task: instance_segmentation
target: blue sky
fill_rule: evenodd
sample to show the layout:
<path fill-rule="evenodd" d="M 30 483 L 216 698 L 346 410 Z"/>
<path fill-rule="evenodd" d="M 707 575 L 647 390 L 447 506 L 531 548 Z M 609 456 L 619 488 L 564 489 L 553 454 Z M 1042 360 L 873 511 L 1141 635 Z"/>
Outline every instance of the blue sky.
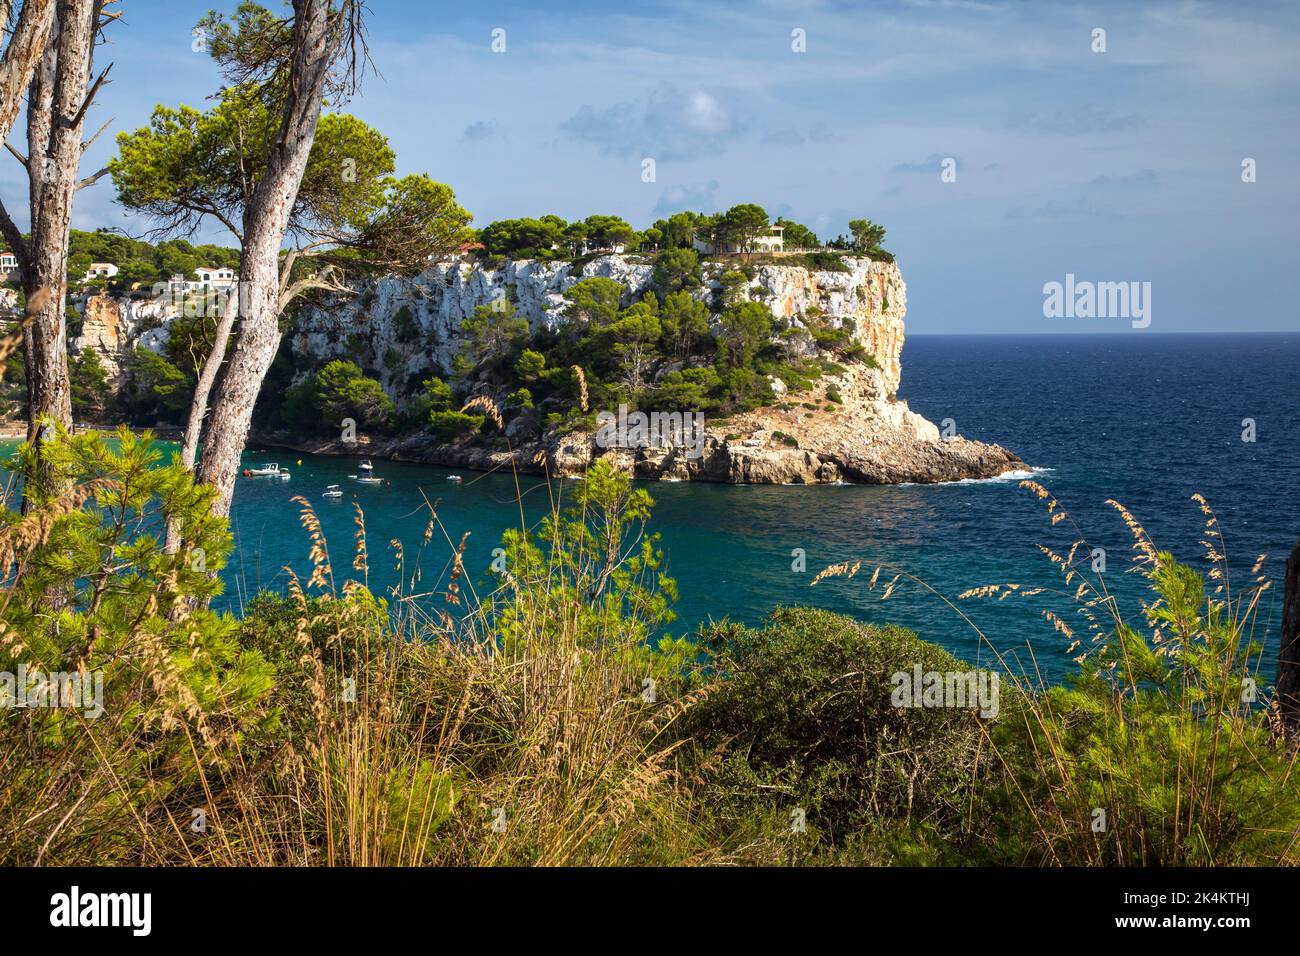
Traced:
<path fill-rule="evenodd" d="M 428 172 L 454 189 L 483 226 L 498 217 L 615 213 L 640 226 L 679 208 L 714 211 L 746 200 L 791 217 L 828 237 L 867 215 L 886 227 L 909 288 L 909 332 L 1132 332 L 1146 334 L 1177 331 L 1300 330 L 1295 294 L 1286 284 L 1297 270 L 1300 156 L 1300 10 L 1292 3 L 1025 3 L 939 0 L 880 2 L 459 3 L 371 0 L 371 51 L 379 72 L 346 107 L 389 135 L 402 172 Z M 212 64 L 192 49 L 190 29 L 209 3 L 126 2 L 100 58 L 116 64 L 90 125 L 113 119 L 111 130 L 135 129 L 157 102 L 198 105 L 217 87 Z M 1152 283 L 1151 324 L 1143 333 L 1116 319 L 1045 319 L 1042 286 L 1070 274 L 1092 280 Z M 145 224 L 123 215 L 107 180 L 77 196 L 76 226 L 115 226 L 137 235 Z M 16 165 L 0 159 L 0 193 L 17 218 L 25 210 L 25 184 Z M 107 133 L 88 155 L 87 170 L 112 155 Z M 1257 161 L 1257 183 L 1241 182 L 1241 160 Z M 656 182 L 642 182 L 642 159 L 656 159 Z M 956 160 L 957 181 L 941 181 L 941 161 Z M 1106 53 L 1092 52 L 1094 28 L 1106 30 Z M 506 52 L 491 52 L 493 30 L 504 29 Z M 804 30 L 807 52 L 792 51 L 792 30 Z"/>

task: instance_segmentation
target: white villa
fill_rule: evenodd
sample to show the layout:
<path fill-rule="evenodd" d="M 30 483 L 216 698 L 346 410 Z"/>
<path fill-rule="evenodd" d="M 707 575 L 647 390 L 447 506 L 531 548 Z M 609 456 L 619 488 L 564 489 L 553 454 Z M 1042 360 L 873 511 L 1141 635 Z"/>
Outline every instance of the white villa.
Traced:
<path fill-rule="evenodd" d="M 18 274 L 18 262 L 15 254 L 8 250 L 0 251 L 0 281 L 18 281 L 20 277 Z"/>
<path fill-rule="evenodd" d="M 189 292 L 228 291 L 236 286 L 238 281 L 237 270 L 227 267 L 200 267 L 193 270 L 197 280 L 188 280 L 181 274 L 172 275 L 168 284 L 168 292 L 172 294 Z"/>
<path fill-rule="evenodd" d="M 619 255 L 625 253 L 625 244 L 621 242 L 617 242 L 604 245 L 584 242 L 581 247 L 581 255 L 586 255 L 597 252 L 601 252 Z M 558 245 L 553 245 L 552 248 L 559 248 Z"/>
<path fill-rule="evenodd" d="M 84 281 L 91 281 L 97 279 L 110 279 L 116 276 L 120 270 L 114 263 L 98 262 L 92 262 L 89 266 L 84 277 Z"/>
<path fill-rule="evenodd" d="M 774 225 L 769 227 L 768 234 L 754 238 L 754 243 L 756 252 L 783 252 L 784 244 L 783 235 L 784 227 Z M 712 255 L 723 254 L 736 254 L 744 251 L 738 243 L 732 242 L 715 243 L 696 237 L 692 241 L 692 245 L 697 251 Z"/>
<path fill-rule="evenodd" d="M 225 287 L 233 286 L 237 280 L 236 270 L 228 267 L 209 268 L 201 267 L 195 270 L 200 286 Z"/>

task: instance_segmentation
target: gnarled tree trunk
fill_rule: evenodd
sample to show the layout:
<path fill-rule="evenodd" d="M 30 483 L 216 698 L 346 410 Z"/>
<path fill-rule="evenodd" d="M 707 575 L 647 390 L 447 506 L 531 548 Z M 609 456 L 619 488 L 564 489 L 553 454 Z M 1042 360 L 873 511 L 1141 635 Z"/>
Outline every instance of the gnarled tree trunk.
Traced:
<path fill-rule="evenodd" d="M 26 161 L 30 184 L 31 239 L 26 251 L 23 284 L 27 302 L 25 342 L 28 380 L 28 442 L 38 446 L 42 423 L 52 421 L 71 429 L 72 417 L 65 316 L 69 237 L 73 196 L 78 187 L 84 119 L 91 97 L 90 72 L 100 4 L 95 0 L 59 0 L 57 11 L 57 35 L 50 38 L 33 79 L 28 104 L 28 154 Z"/>
<path fill-rule="evenodd" d="M 271 149 L 264 175 L 255 188 L 245 211 L 239 295 L 241 330 L 212 408 L 198 470 L 198 480 L 216 488 L 215 513 L 228 515 L 240 460 L 258 393 L 279 345 L 280 251 L 315 135 L 332 56 L 329 0 L 294 0 L 293 52 L 287 97 L 278 139 Z M 201 419 L 202 411 L 198 406 L 204 396 L 196 395 L 196 412 Z"/>
<path fill-rule="evenodd" d="M 6 139 L 17 115 L 23 93 L 28 89 L 35 66 L 46 48 L 55 13 L 55 0 L 25 0 L 13 33 L 0 61 L 0 136 Z M 12 0 L 5 0 L 0 6 L 4 23 L 8 22 L 12 7 Z"/>

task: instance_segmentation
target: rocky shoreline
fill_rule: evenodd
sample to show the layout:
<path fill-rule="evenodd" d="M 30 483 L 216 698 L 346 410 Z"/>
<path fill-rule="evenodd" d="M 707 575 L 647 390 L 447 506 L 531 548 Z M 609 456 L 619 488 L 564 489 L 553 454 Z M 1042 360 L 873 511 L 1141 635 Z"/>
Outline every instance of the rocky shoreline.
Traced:
<path fill-rule="evenodd" d="M 605 459 L 637 479 L 695 481 L 741 484 L 930 483 L 989 478 L 1031 468 L 1021 458 L 1000 446 L 958 437 L 943 438 L 934 424 L 883 393 L 880 370 L 860 364 L 821 381 L 815 391 L 798 395 L 797 400 L 753 410 L 705 427 L 699 447 L 602 448 L 595 432 L 573 432 L 563 436 L 549 435 L 512 449 L 489 448 L 473 442 L 442 443 L 426 433 L 375 440 L 362 435 L 354 445 L 338 441 L 307 441 L 282 433 L 259 433 L 251 441 L 315 454 L 368 457 L 485 471 L 508 470 L 554 477 L 580 477 L 596 460 Z M 826 398 L 828 390 L 840 400 L 833 403 Z"/>

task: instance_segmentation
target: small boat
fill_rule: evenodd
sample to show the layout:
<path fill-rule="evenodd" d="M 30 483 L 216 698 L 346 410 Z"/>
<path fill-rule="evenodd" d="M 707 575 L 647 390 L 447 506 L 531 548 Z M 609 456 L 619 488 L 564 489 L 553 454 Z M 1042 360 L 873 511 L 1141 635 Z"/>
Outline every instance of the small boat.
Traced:
<path fill-rule="evenodd" d="M 287 470 L 280 470 L 276 476 L 282 480 L 289 480 L 291 477 L 291 473 Z"/>
<path fill-rule="evenodd" d="M 454 474 L 447 476 L 447 480 L 459 483 L 463 481 L 462 477 Z"/>
<path fill-rule="evenodd" d="M 269 464 L 256 468 L 245 469 L 243 474 L 248 477 L 271 476 L 277 476 L 290 477 L 287 471 L 282 473 L 278 463 L 269 463 Z"/>
<path fill-rule="evenodd" d="M 374 485 L 379 485 L 386 484 L 388 480 L 372 475 L 350 475 L 349 478 L 361 484 Z"/>
<path fill-rule="evenodd" d="M 358 466 L 359 470 L 364 473 L 369 473 L 373 472 L 373 466 L 369 459 L 362 461 Z"/>
<path fill-rule="evenodd" d="M 330 484 L 322 494 L 323 497 L 332 498 L 339 498 L 343 497 L 343 493 L 338 484 Z"/>

